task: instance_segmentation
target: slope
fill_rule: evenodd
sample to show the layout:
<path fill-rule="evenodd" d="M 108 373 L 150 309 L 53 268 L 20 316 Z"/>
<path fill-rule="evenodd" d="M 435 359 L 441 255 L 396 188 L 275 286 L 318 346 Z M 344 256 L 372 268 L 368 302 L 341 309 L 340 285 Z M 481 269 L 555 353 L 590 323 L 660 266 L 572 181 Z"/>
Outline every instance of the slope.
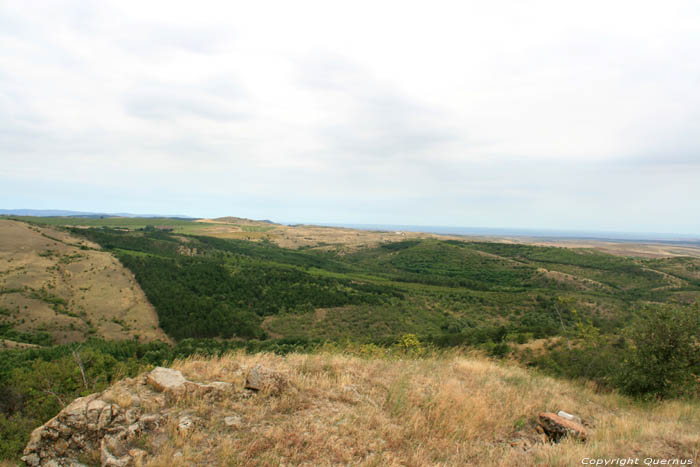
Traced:
<path fill-rule="evenodd" d="M 208 360 L 194 358 L 173 363 L 191 383 L 166 370 L 119 382 L 108 391 L 76 401 L 46 427 L 35 431 L 25 453 L 27 461 L 39 462 L 41 456 L 63 456 L 66 462 L 78 453 L 82 462 L 109 462 L 113 465 L 175 466 L 196 465 L 380 465 L 384 466 L 475 465 L 491 466 L 580 465 L 584 459 L 638 458 L 640 466 L 643 460 L 697 462 L 700 446 L 700 411 L 697 402 L 668 402 L 642 405 L 620 396 L 596 394 L 586 388 L 542 376 L 511 365 L 499 365 L 479 357 L 456 354 L 418 358 L 400 354 L 362 358 L 335 353 L 275 355 L 231 354 Z M 537 430 L 538 413 L 564 410 L 581 416 L 588 438 L 582 442 L 568 437 L 556 444 Z"/>
<path fill-rule="evenodd" d="M 167 336 L 158 328 L 157 316 L 130 271 L 126 269 L 110 254 L 100 250 L 98 245 L 47 226 L 36 226 L 9 220 L 0 220 L 0 329 L 5 337 L 12 340 L 24 340 L 32 343 L 67 342 L 82 341 L 91 336 L 116 339 L 168 340 Z"/>

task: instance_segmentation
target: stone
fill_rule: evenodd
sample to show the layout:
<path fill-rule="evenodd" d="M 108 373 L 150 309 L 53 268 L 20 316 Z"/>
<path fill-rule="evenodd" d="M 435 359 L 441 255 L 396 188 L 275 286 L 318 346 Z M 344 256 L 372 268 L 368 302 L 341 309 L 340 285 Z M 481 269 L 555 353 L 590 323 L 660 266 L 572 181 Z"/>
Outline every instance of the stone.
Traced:
<path fill-rule="evenodd" d="M 145 457 L 148 453 L 148 452 L 142 449 L 136 448 L 129 450 L 129 455 L 134 459 L 139 459 Z"/>
<path fill-rule="evenodd" d="M 25 462 L 28 466 L 33 466 L 31 467 L 39 466 L 40 460 L 39 456 L 35 453 L 31 453 L 22 457 L 21 460 Z"/>
<path fill-rule="evenodd" d="M 564 437 L 569 436 L 584 442 L 588 435 L 586 428 L 580 424 L 561 417 L 553 413 L 545 412 L 539 414 L 538 422 L 549 439 L 554 442 L 560 441 Z"/>
<path fill-rule="evenodd" d="M 58 439 L 54 444 L 54 448 L 59 455 L 64 455 L 66 452 L 69 446 L 67 441 L 63 439 Z"/>
<path fill-rule="evenodd" d="M 582 424 L 582 421 L 580 417 L 576 415 L 570 414 L 564 411 L 559 411 L 557 414 L 558 416 L 573 422 L 580 424 Z"/>
<path fill-rule="evenodd" d="M 189 416 L 184 416 L 180 418 L 179 423 L 177 427 L 177 432 L 182 436 L 186 436 L 194 426 L 194 420 Z"/>
<path fill-rule="evenodd" d="M 287 379 L 281 374 L 271 370 L 261 365 L 257 365 L 251 369 L 246 376 L 245 389 L 269 393 L 275 395 L 280 393 L 287 387 Z"/>
<path fill-rule="evenodd" d="M 104 400 L 96 399 L 89 402 L 86 406 L 86 418 L 89 423 L 97 424 L 100 416 L 103 410 L 108 405 Z"/>
<path fill-rule="evenodd" d="M 148 414 L 141 417 L 139 421 L 139 424 L 142 429 L 149 430 L 157 428 L 160 424 L 161 418 L 158 414 Z"/>
<path fill-rule="evenodd" d="M 176 392 L 184 389 L 184 386 L 187 381 L 180 371 L 162 367 L 157 367 L 147 375 L 147 383 L 160 392 L 168 391 L 172 392 Z"/>
<path fill-rule="evenodd" d="M 204 384 L 187 381 L 184 383 L 185 391 L 189 394 L 199 396 L 217 394 L 227 392 L 233 390 L 233 386 L 231 383 L 221 382 L 213 382 Z"/>
<path fill-rule="evenodd" d="M 123 431 L 116 435 L 108 435 L 103 437 L 100 447 L 101 461 L 102 466 L 115 467 L 123 467 L 128 465 L 131 461 L 131 457 L 128 453 L 124 443 L 126 438 L 126 431 Z"/>
<path fill-rule="evenodd" d="M 228 416 L 223 419 L 225 426 L 226 426 L 233 429 L 239 429 L 243 424 L 242 418 L 239 416 Z"/>
<path fill-rule="evenodd" d="M 177 416 L 177 410 L 167 406 L 177 397 L 188 394 L 195 396 L 215 397 L 234 391 L 234 385 L 224 382 L 197 383 L 188 381 L 179 371 L 158 367 L 137 382 L 131 393 L 124 393 L 124 389 L 111 389 L 74 400 L 55 417 L 33 431 L 23 453 L 22 460 L 31 467 L 51 465 L 80 467 L 79 456 L 99 457 L 103 466 L 119 467 L 146 462 L 147 452 L 137 448 L 139 437 L 163 430 L 165 422 Z M 192 416 L 184 416 L 178 419 L 177 432 L 183 436 L 188 435 L 200 420 Z M 227 426 L 235 427 L 242 423 L 239 417 L 233 417 Z M 278 378 L 273 374 L 270 381 L 277 382 Z M 150 390 L 146 385 L 150 386 L 156 391 Z"/>

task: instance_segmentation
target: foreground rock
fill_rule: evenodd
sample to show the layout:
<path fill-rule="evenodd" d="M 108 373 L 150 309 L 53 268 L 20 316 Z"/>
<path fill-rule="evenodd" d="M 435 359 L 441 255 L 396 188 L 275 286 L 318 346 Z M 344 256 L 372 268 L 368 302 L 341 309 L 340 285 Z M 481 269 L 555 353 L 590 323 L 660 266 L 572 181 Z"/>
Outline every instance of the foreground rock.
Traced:
<path fill-rule="evenodd" d="M 287 379 L 281 374 L 265 367 L 261 365 L 255 365 L 248 373 L 246 378 L 245 387 L 247 389 L 265 392 L 274 395 L 281 393 L 287 387 Z"/>
<path fill-rule="evenodd" d="M 581 441 L 585 441 L 588 435 L 586 428 L 579 423 L 572 421 L 550 412 L 544 412 L 539 414 L 538 423 L 541 428 L 551 441 L 556 442 L 567 436 L 572 437 Z"/>
<path fill-rule="evenodd" d="M 92 464 L 98 462 L 103 466 L 122 467 L 132 465 L 137 458 L 143 460 L 149 454 L 137 446 L 140 437 L 163 430 L 167 422 L 178 414 L 165 409 L 170 399 L 190 395 L 219 398 L 233 391 L 231 383 L 217 382 L 204 384 L 187 381 L 179 371 L 159 367 L 140 379 L 123 382 L 103 392 L 74 400 L 55 417 L 32 432 L 22 459 L 29 466 L 83 466 L 79 459 Z M 179 417 L 178 432 L 184 435 L 192 428 L 194 420 L 190 417 Z"/>
<path fill-rule="evenodd" d="M 184 377 L 181 372 L 169 368 L 157 367 L 147 375 L 147 382 L 158 391 L 177 391 L 184 388 L 184 384 L 188 381 Z"/>

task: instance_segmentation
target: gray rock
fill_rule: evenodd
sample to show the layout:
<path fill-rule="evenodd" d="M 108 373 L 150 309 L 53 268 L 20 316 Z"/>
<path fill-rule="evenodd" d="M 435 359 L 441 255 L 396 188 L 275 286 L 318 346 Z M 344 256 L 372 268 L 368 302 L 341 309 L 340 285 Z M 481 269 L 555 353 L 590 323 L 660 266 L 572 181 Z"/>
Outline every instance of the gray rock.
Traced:
<path fill-rule="evenodd" d="M 566 412 L 560 410 L 557 414 L 558 416 L 570 421 L 580 424 L 582 424 L 582 421 L 580 417 L 576 415 L 570 414 Z"/>
<path fill-rule="evenodd" d="M 157 367 L 148 374 L 147 378 L 147 382 L 158 391 L 162 392 L 167 391 L 178 391 L 184 389 L 184 386 L 187 380 L 184 377 L 180 371 L 161 367 Z"/>

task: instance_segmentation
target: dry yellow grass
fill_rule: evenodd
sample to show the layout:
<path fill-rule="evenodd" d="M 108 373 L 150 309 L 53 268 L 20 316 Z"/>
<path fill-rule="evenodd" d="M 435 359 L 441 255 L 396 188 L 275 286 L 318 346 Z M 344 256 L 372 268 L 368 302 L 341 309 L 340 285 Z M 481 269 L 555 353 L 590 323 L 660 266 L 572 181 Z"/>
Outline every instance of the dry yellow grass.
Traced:
<path fill-rule="evenodd" d="M 109 339 L 128 339 L 136 335 L 145 340 L 169 340 L 159 327 L 156 314 L 130 271 L 122 266 L 116 258 L 107 252 L 96 250 L 99 246 L 50 227 L 39 227 L 16 221 L 0 220 L 0 292 L 0 307 L 7 311 L 2 320 L 11 322 L 21 331 L 47 330 L 60 343 L 84 340 L 92 326 L 96 335 Z M 65 306 L 54 307 L 49 301 L 54 297 L 64 299 Z"/>
<path fill-rule="evenodd" d="M 700 409 L 697 402 L 675 401 L 643 406 L 621 396 L 596 394 L 592 389 L 538 375 L 509 364 L 499 364 L 480 357 L 457 355 L 421 359 L 365 358 L 335 353 L 294 354 L 283 357 L 267 354 L 250 355 L 236 354 L 208 360 L 190 359 L 173 364 L 192 380 L 232 382 L 240 391 L 216 404 L 199 399 L 181 399 L 173 409 L 194 417 L 196 428 L 185 437 L 178 435 L 174 420 L 160 440 L 147 440 L 146 447 L 155 455 L 144 464 L 150 466 L 207 465 L 294 465 L 317 466 L 334 465 L 419 466 L 442 465 L 526 466 L 535 465 L 580 465 L 583 458 L 636 457 L 640 459 L 692 459 L 697 465 L 700 446 Z M 543 443 L 534 426 L 538 412 L 564 410 L 581 416 L 591 432 L 587 443 L 566 440 L 558 444 Z M 281 395 L 253 394 L 241 390 L 247 369 L 259 363 L 286 375 L 290 384 Z M 222 420 L 228 416 L 240 417 L 238 426 L 227 427 Z"/>

